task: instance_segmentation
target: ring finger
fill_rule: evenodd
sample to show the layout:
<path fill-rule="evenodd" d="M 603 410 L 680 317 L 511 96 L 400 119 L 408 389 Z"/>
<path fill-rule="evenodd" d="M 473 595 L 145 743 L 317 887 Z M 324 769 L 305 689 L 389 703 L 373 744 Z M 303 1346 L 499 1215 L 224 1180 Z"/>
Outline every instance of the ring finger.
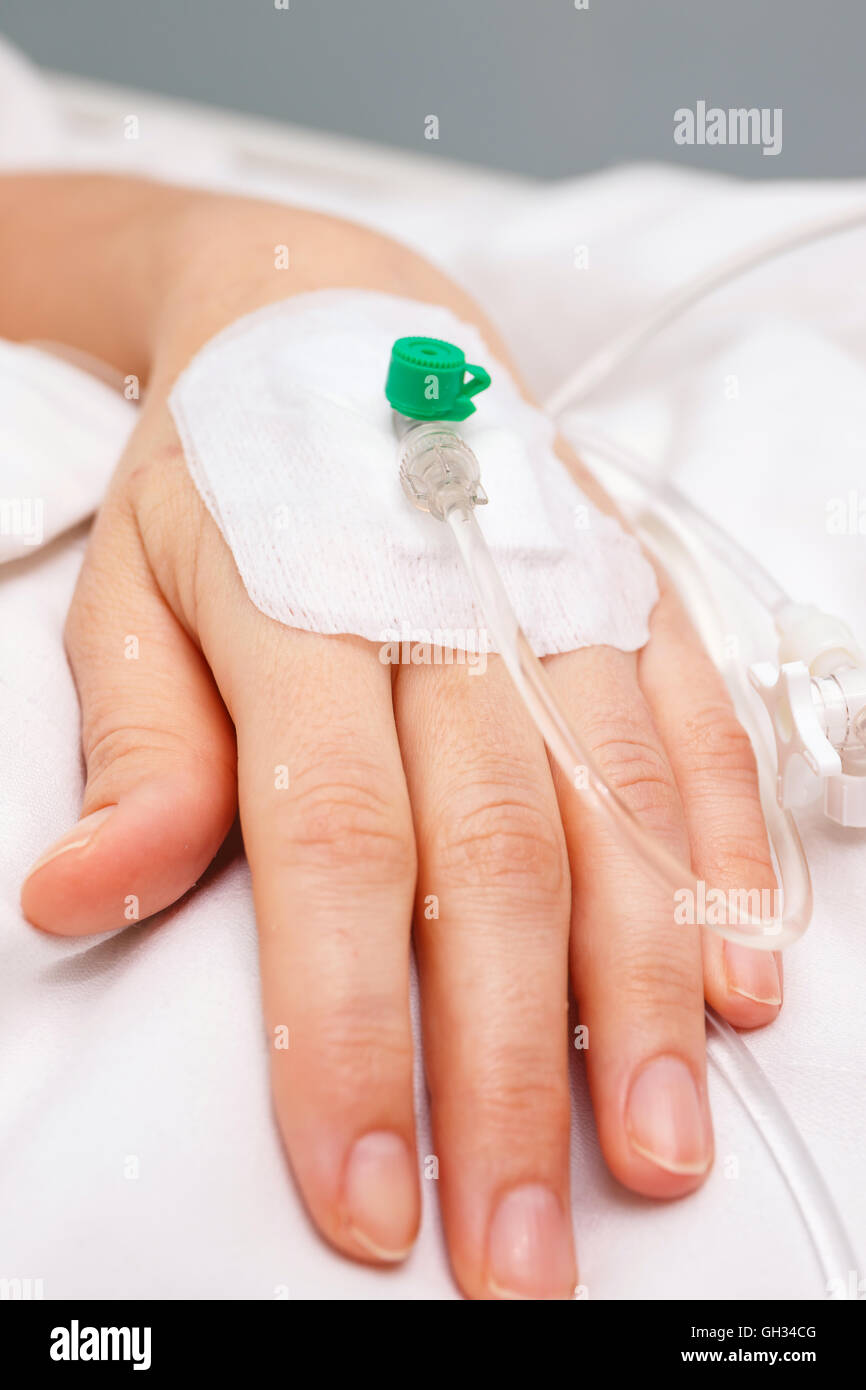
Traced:
<path fill-rule="evenodd" d="M 697 931 L 675 924 L 670 890 L 659 886 L 584 794 L 566 786 L 556 774 L 575 885 L 571 956 L 590 1085 L 601 1144 L 609 1167 L 626 1185 L 649 1196 L 678 1196 L 700 1183 L 712 1160 L 712 1135 L 706 1089 L 701 946 Z M 565 709 L 597 766 L 632 812 L 686 864 L 689 860 L 689 843 L 677 784 L 638 681 L 635 656 L 600 646 L 549 659 L 547 665 Z"/>

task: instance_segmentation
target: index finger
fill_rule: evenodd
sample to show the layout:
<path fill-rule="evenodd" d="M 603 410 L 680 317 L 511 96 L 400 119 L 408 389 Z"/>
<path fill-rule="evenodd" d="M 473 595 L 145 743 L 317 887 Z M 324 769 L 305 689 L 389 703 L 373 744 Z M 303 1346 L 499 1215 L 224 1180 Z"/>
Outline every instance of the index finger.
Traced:
<path fill-rule="evenodd" d="M 213 581 L 202 585 L 198 616 L 201 643 L 237 729 L 240 818 L 253 881 L 265 1012 L 276 1113 L 295 1175 L 316 1224 L 335 1245 L 354 1258 L 394 1261 L 406 1256 L 418 1230 L 420 1199 L 414 1136 L 413 1065 L 409 994 L 410 933 L 415 881 L 415 851 L 410 809 L 392 710 L 390 673 L 369 643 L 354 637 L 327 637 L 282 627 L 253 608 L 214 531 L 219 557 L 203 552 L 205 572 L 214 563 Z"/>

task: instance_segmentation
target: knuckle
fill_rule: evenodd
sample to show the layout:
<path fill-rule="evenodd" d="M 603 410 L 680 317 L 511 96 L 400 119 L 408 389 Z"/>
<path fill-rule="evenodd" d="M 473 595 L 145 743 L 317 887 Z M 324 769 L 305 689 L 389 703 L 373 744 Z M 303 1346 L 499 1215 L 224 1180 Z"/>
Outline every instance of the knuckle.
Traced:
<path fill-rule="evenodd" d="M 356 764 L 332 770 L 322 769 L 302 779 L 295 792 L 281 829 L 278 856 L 284 867 L 296 867 L 311 864 L 348 872 L 355 876 L 415 876 L 415 847 L 410 818 L 402 809 L 402 798 L 390 795 L 382 785 L 382 769 Z"/>
<path fill-rule="evenodd" d="M 93 784 L 110 769 L 114 772 L 128 762 L 134 762 L 137 770 L 150 758 L 162 762 L 169 758 L 175 764 L 194 761 L 197 755 L 183 734 L 176 732 L 169 726 L 163 727 L 105 724 L 100 721 L 87 720 L 83 728 L 82 739 L 89 785 Z"/>
<path fill-rule="evenodd" d="M 185 468 L 183 450 L 178 442 L 157 443 L 135 459 L 125 479 L 127 496 L 141 533 L 150 548 L 167 550 L 178 531 L 182 531 L 185 539 L 191 514 L 190 501 L 195 495 Z"/>
<path fill-rule="evenodd" d="M 391 1092 L 411 1079 L 413 1060 L 411 1038 L 404 1018 L 394 1007 L 393 1001 L 362 995 L 356 991 L 352 997 L 337 1000 L 315 1017 L 306 1019 L 296 1033 L 302 1033 L 310 1052 L 317 1095 L 335 1108 L 356 1107 L 360 1096 Z"/>
<path fill-rule="evenodd" d="M 760 797 L 755 755 L 749 737 L 727 704 L 721 701 L 704 706 L 683 724 L 682 734 L 689 784 L 689 795 L 701 806 L 702 820 L 701 835 L 712 850 L 712 859 L 724 868 L 725 876 L 739 883 L 757 879 L 757 887 L 775 882 Z"/>
<path fill-rule="evenodd" d="M 502 1140 L 510 1141 L 522 1148 L 538 1145 L 539 1136 L 567 1135 L 570 1123 L 570 1102 L 565 1080 L 553 1079 L 549 1057 L 527 1056 L 523 1050 L 500 1050 L 497 1065 L 480 1074 L 465 1079 L 461 1087 L 461 1103 L 473 1117 L 473 1125 L 477 1133 L 494 1133 Z"/>
<path fill-rule="evenodd" d="M 692 775 L 709 774 L 757 782 L 756 761 L 749 737 L 732 710 L 723 700 L 703 706 L 684 721 L 680 735 L 686 762 Z"/>
<path fill-rule="evenodd" d="M 645 731 L 626 722 L 614 729 L 606 727 L 595 732 L 589 743 L 590 751 L 604 776 L 634 813 L 669 824 L 680 819 L 679 797 L 673 773 L 662 750 Z"/>
<path fill-rule="evenodd" d="M 434 834 L 431 854 L 437 870 L 458 886 L 476 886 L 491 883 L 526 889 L 549 898 L 556 898 L 562 895 L 568 883 L 568 867 L 563 833 L 555 814 L 533 802 L 529 795 L 521 796 L 512 789 L 487 788 L 482 795 L 477 787 L 461 799 L 448 818 L 440 817 Z"/>
<path fill-rule="evenodd" d="M 764 824 L 756 807 L 742 807 L 736 824 L 724 829 L 716 828 L 712 836 L 713 859 L 723 868 L 725 880 L 734 886 L 748 889 L 778 886 Z M 749 808 L 755 823 L 750 825 Z"/>
<path fill-rule="evenodd" d="M 130 495 L 135 503 L 147 505 L 169 503 L 176 492 L 173 482 L 179 485 L 186 477 L 185 456 L 179 438 L 167 432 L 165 436 L 155 439 L 151 436 L 146 450 L 136 450 L 126 472 L 126 481 Z"/>
<path fill-rule="evenodd" d="M 702 980 L 699 959 L 695 952 L 684 956 L 674 948 L 660 951 L 656 941 L 651 945 L 626 948 L 619 973 L 618 985 L 623 1003 L 640 1012 L 639 1016 L 647 1020 L 663 1020 L 667 1028 L 674 1034 L 684 1026 L 692 1027 L 700 1016 L 702 999 Z"/>

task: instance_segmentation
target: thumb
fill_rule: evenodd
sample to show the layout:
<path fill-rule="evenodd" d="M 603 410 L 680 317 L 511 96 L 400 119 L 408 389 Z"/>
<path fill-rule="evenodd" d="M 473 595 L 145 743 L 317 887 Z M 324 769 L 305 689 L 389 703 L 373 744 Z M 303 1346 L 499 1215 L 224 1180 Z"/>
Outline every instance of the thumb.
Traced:
<path fill-rule="evenodd" d="M 65 639 L 82 706 L 82 737 L 88 777 L 80 821 L 34 863 L 22 887 L 22 910 L 31 923 L 49 932 L 66 935 L 103 932 L 140 920 L 178 900 L 195 882 L 216 853 L 234 818 L 236 803 L 236 758 L 233 728 L 200 652 L 167 606 L 152 577 L 135 522 L 121 499 L 110 498 L 96 523 L 67 622 Z"/>

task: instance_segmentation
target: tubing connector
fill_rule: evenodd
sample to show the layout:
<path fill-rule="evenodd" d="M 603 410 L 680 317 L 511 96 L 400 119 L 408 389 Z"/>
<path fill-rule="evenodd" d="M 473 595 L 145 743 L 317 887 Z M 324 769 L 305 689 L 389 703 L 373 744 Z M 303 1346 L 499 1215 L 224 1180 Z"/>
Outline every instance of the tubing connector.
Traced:
<path fill-rule="evenodd" d="M 824 795 L 824 814 L 843 826 L 866 828 L 866 661 L 849 628 L 840 620 L 811 606 L 790 604 L 776 617 L 780 635 L 779 666 L 763 662 L 750 667 L 750 680 L 770 715 L 777 748 L 777 800 L 784 809 L 804 807 Z"/>
<path fill-rule="evenodd" d="M 395 428 L 399 435 L 399 467 L 401 484 L 406 495 L 415 507 L 443 521 L 457 508 L 469 509 L 487 503 L 488 499 L 480 481 L 480 469 L 476 456 L 452 426 L 446 422 L 420 422 L 395 415 Z"/>

